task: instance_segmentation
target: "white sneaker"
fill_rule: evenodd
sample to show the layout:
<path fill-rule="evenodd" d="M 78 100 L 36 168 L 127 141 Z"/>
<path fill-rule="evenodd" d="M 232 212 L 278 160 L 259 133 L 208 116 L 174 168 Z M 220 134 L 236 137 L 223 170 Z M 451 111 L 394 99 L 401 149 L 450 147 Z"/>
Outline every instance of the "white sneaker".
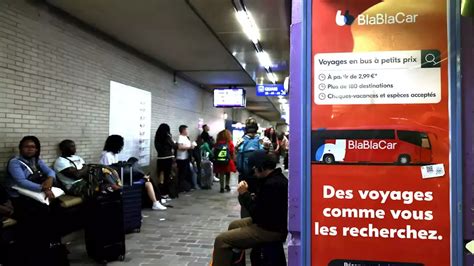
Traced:
<path fill-rule="evenodd" d="M 215 177 L 214 175 L 213 181 L 216 182 L 220 182 L 220 179 Z"/>
<path fill-rule="evenodd" d="M 164 204 L 168 201 L 166 199 L 161 199 L 161 204 Z"/>
<path fill-rule="evenodd" d="M 168 208 L 164 206 L 158 201 L 157 201 L 153 203 L 152 209 L 155 210 L 165 210 Z"/>

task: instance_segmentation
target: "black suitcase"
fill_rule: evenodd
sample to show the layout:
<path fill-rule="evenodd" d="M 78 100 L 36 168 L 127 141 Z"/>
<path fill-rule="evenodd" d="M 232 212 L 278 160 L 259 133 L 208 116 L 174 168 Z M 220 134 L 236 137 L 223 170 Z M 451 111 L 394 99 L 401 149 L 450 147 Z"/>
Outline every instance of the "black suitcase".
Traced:
<path fill-rule="evenodd" d="M 111 193 L 97 195 L 94 199 L 89 202 L 89 213 L 85 228 L 85 239 L 87 252 L 90 257 L 101 263 L 117 260 L 123 261 L 125 258 L 125 236 L 123 220 L 123 212 L 122 191 L 118 190 Z"/>
<path fill-rule="evenodd" d="M 133 173 L 132 166 L 130 166 L 130 175 L 127 179 L 128 181 L 124 180 L 124 171 L 122 167 L 120 173 L 121 177 L 123 186 L 123 192 L 122 196 L 123 200 L 123 211 L 124 227 L 125 233 L 140 232 L 142 221 L 142 216 L 141 212 L 142 208 L 142 195 L 144 184 L 144 180 L 142 179 L 133 183 Z"/>

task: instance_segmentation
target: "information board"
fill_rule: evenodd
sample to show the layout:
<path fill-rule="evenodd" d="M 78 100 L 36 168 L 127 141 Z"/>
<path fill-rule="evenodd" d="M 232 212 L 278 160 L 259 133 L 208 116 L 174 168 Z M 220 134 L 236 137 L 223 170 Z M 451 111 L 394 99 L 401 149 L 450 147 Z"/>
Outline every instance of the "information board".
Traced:
<path fill-rule="evenodd" d="M 111 81 L 110 86 L 110 111 L 109 134 L 116 134 L 121 135 L 124 139 L 124 149 L 118 154 L 119 160 L 126 160 L 133 156 L 138 159 L 140 165 L 149 165 L 150 161 L 150 142 L 151 120 L 151 92 L 146 91 L 122 84 L 117 82 Z"/>
<path fill-rule="evenodd" d="M 243 88 L 216 88 L 218 89 L 214 89 L 214 107 L 220 107 L 224 108 L 229 107 L 245 107 L 246 104 L 245 91 Z"/>

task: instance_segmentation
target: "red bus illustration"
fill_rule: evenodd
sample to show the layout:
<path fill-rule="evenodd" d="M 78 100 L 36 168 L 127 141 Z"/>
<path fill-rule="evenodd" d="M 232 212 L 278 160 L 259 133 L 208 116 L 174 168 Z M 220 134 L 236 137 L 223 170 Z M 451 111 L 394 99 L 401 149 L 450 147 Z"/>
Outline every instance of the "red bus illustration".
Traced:
<path fill-rule="evenodd" d="M 419 131 L 400 129 L 320 129 L 312 132 L 312 152 L 313 162 L 329 164 L 336 163 L 362 163 L 407 164 L 426 164 L 432 162 L 432 153 L 430 140 L 427 133 Z"/>

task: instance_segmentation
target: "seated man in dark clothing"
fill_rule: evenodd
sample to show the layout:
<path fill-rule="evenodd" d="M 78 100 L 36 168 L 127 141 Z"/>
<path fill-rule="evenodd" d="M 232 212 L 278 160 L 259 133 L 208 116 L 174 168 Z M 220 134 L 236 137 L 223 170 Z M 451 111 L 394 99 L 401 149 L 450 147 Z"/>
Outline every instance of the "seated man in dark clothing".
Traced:
<path fill-rule="evenodd" d="M 264 151 L 255 151 L 249 158 L 249 165 L 254 171 L 254 175 L 259 180 L 256 194 L 251 194 L 248 190 L 248 185 L 245 181 L 241 181 L 238 186 L 239 198 L 239 202 L 249 210 L 251 217 L 246 218 L 234 221 L 229 226 L 228 231 L 220 234 L 216 237 L 214 245 L 213 266 L 226 266 L 232 264 L 232 248 L 243 249 L 252 248 L 263 243 L 279 241 L 285 241 L 287 234 L 288 189 L 288 180 L 282 173 L 280 168 L 276 169 L 276 159 L 274 155 L 268 154 Z"/>

